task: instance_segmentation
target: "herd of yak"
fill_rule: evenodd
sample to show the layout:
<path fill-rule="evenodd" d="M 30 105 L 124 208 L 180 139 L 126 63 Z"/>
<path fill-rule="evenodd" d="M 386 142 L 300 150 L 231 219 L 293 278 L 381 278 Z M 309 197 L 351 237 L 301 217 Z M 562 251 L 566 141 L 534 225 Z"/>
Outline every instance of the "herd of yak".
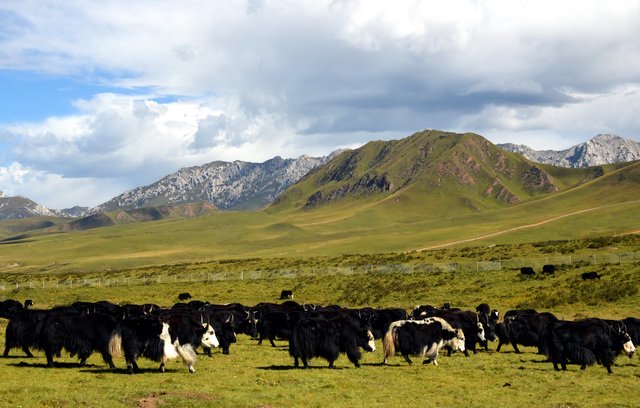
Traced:
<path fill-rule="evenodd" d="M 478 305 L 475 311 L 452 308 L 447 304 L 440 307 L 426 305 L 418 306 L 410 313 L 400 308 L 350 308 L 304 304 L 289 300 L 279 303 L 260 303 L 251 307 L 237 303 L 218 305 L 195 300 L 177 303 L 170 308 L 162 308 L 154 304 L 136 305 L 132 304 L 118 305 L 107 301 L 91 302 L 76 302 L 71 305 L 44 310 L 33 309 L 31 300 L 23 303 L 11 299 L 0 301 L 0 318 L 8 319 L 5 335 L 4 357 L 8 356 L 11 349 L 20 348 L 28 357 L 32 357 L 31 349 L 44 350 L 48 366 L 54 366 L 54 357 L 59 357 L 63 350 L 79 358 L 81 366 L 93 352 L 99 352 L 107 365 L 114 369 L 113 357 L 124 356 L 130 373 L 139 371 L 136 360 L 142 357 L 158 362 L 162 371 L 167 360 L 181 358 L 190 371 L 194 373 L 198 347 L 210 355 L 212 348 L 218 347 L 227 355 L 238 334 L 247 335 L 261 342 L 268 339 L 273 347 L 275 339 L 288 340 L 290 353 L 296 367 L 307 367 L 310 358 L 324 358 L 332 368 L 340 354 L 345 354 L 357 368 L 362 357 L 360 349 L 375 351 L 375 339 L 382 339 L 385 365 L 390 357 L 399 354 L 411 365 L 410 356 L 417 356 L 436 365 L 439 351 L 475 353 L 477 348 L 488 350 L 488 341 L 498 341 L 497 352 L 507 343 L 519 354 L 518 345 L 536 347 L 539 353 L 545 355 L 557 371 L 570 363 L 584 367 L 597 363 L 603 365 L 609 373 L 617 355 L 624 353 L 631 356 L 640 340 L 640 319 L 609 320 L 594 318 L 571 321 L 560 320 L 550 312 L 540 313 L 532 309 L 507 311 L 500 321 L 500 313 L 485 303 Z"/>

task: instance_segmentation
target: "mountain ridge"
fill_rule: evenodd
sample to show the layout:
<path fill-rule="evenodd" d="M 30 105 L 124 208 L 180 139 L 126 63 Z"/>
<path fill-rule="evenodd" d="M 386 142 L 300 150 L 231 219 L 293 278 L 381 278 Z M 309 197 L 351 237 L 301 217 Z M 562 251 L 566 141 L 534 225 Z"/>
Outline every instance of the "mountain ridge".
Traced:
<path fill-rule="evenodd" d="M 640 143 L 616 135 L 608 134 L 600 134 L 587 141 L 564 150 L 557 151 L 553 150 L 535 150 L 525 145 L 511 144 L 513 143 L 498 144 L 497 146 L 509 151 L 521 154 L 534 162 L 572 168 L 581 168 L 614 163 L 635 161 L 640 159 Z"/>
<path fill-rule="evenodd" d="M 570 182 L 568 177 L 561 176 L 556 169 L 526 160 L 521 156 L 499 148 L 483 137 L 472 133 L 461 134 L 431 130 L 427 130 L 399 140 L 370 142 L 360 148 L 341 154 L 326 164 L 315 169 L 277 198 L 269 207 L 269 212 L 311 210 L 325 206 L 361 200 L 383 200 L 394 195 L 397 201 L 424 201 L 423 207 L 442 213 L 456 208 L 462 211 L 475 211 L 512 205 L 537 195 L 555 192 L 577 182 L 574 178 L 585 180 L 592 178 L 599 173 L 575 169 Z"/>
<path fill-rule="evenodd" d="M 186 167 L 168 175 L 156 182 L 149 185 L 135 188 L 89 210 L 92 214 L 120 209 L 132 209 L 150 206 L 180 204 L 199 201 L 207 201 L 222 210 L 251 210 L 264 207 L 276 198 L 281 192 L 304 176 L 308 171 L 324 163 L 334 156 L 314 157 L 304 155 L 294 159 L 283 159 L 279 155 L 262 163 L 238 161 L 229 162 L 215 161 L 199 166 Z"/>

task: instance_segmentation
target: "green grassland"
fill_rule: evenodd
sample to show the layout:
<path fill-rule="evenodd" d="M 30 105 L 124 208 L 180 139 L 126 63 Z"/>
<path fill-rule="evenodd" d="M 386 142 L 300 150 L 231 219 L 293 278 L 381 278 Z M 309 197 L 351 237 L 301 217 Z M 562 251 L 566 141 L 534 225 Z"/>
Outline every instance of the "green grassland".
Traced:
<path fill-rule="evenodd" d="M 390 252 L 403 252 L 448 246 L 487 245 L 505 243 L 518 243 L 627 234 L 640 231 L 640 184 L 634 183 L 621 187 L 619 182 L 609 189 L 606 178 L 570 190 L 535 199 L 506 208 L 434 217 L 418 196 L 390 198 L 382 201 L 362 199 L 312 211 L 272 214 L 267 211 L 220 213 L 185 219 L 180 218 L 122 225 L 66 233 L 34 234 L 24 239 L 0 244 L 0 268 L 5 272 L 54 273 L 59 272 L 92 272 L 111 269 L 131 268 L 150 264 L 191 263 L 220 259 L 271 258 L 304 258 L 316 256 L 337 256 L 347 253 L 372 254 Z M 455 203 L 446 202 L 440 205 L 453 207 Z"/>
<path fill-rule="evenodd" d="M 181 291 L 214 303 L 275 301 L 281 289 L 293 289 L 299 302 L 353 306 L 396 306 L 409 310 L 417 304 L 451 304 L 472 310 L 483 301 L 500 310 L 529 307 L 553 312 L 565 320 L 584 317 L 621 318 L 640 315 L 640 263 L 604 264 L 587 261 L 591 255 L 637 253 L 640 247 L 640 162 L 577 170 L 543 166 L 544 176 L 536 180 L 536 168 L 518 156 L 499 150 L 474 134 L 456 135 L 426 132 L 400 141 L 371 143 L 354 152 L 340 155 L 330 166 L 312 172 L 263 211 L 217 212 L 199 206 L 154 218 L 154 209 L 106 216 L 115 225 L 77 231 L 57 218 L 0 222 L 0 298 L 32 299 L 41 308 L 81 301 L 150 302 L 170 306 Z M 0 359 L 0 406 L 79 406 L 102 407 L 139 406 L 425 406 L 543 406 L 547 407 L 640 406 L 634 393 L 640 374 L 638 359 L 620 358 L 611 376 L 601 366 L 558 373 L 530 348 L 524 354 L 483 352 L 466 359 L 460 355 L 440 358 L 440 366 L 407 366 L 402 358 L 394 358 L 389 367 L 381 367 L 382 353 L 365 354 L 363 368 L 354 369 L 343 356 L 336 370 L 325 369 L 324 361 L 316 361 L 312 370 L 294 370 L 284 341 L 275 349 L 241 336 L 229 356 L 201 357 L 194 376 L 175 362 L 165 374 L 155 373 L 155 363 L 141 361 L 146 372 L 133 376 L 108 370 L 95 355 L 87 368 L 75 366 L 75 359 L 64 356 L 58 368 L 45 369 L 42 354 L 27 360 L 15 349 L 10 359 Z M 515 266 L 489 271 L 462 269 L 420 269 L 428 264 L 544 258 L 571 255 L 577 262 L 561 262 L 555 276 L 522 277 Z M 29 288 L 24 282 L 153 277 L 177 277 L 175 283 L 92 287 Z M 285 279 L 274 273 L 267 279 L 184 283 L 178 276 L 186 274 L 250 271 L 271 272 L 283 270 L 315 271 Z M 413 266 L 413 273 L 360 273 L 352 275 L 329 273 L 333 269 L 400 264 Z M 348 190 L 353 193 L 306 208 L 309 198 L 319 192 L 330 198 Z M 361 180 L 392 181 L 395 188 L 363 190 Z M 598 282 L 582 282 L 580 273 L 596 271 L 605 277 Z M 0 320 L 0 334 L 6 322 Z"/>
<path fill-rule="evenodd" d="M 571 365 L 567 372 L 558 372 L 530 347 L 518 356 L 508 345 L 498 354 L 494 349 L 465 358 L 462 354 L 439 358 L 440 366 L 407 365 L 402 357 L 391 358 L 389 366 L 380 366 L 382 355 L 380 341 L 376 352 L 364 354 L 363 366 L 356 370 L 343 355 L 337 362 L 337 369 L 328 369 L 324 360 L 312 360 L 313 369 L 295 370 L 285 341 L 278 341 L 276 349 L 240 334 L 229 355 L 199 356 L 196 374 L 191 374 L 178 362 L 170 363 L 168 373 L 158 373 L 156 363 L 141 359 L 142 374 L 125 374 L 123 359 L 116 359 L 117 371 L 110 371 L 97 355 L 92 356 L 87 367 L 78 367 L 76 359 L 63 355 L 57 368 L 46 368 L 43 354 L 38 351 L 33 359 L 25 358 L 20 350 L 12 350 L 10 358 L 0 358 L 0 406 L 59 407 L 73 406 L 114 407 L 152 406 L 175 407 L 225 406 L 244 407 L 334 406 L 341 407 L 364 406 L 515 406 L 548 407 L 639 406 L 635 392 L 640 372 L 639 358 L 619 357 L 610 376 L 602 366 L 589 367 L 583 371 Z M 237 301 L 249 305 L 264 301 L 276 301 L 280 289 L 291 288 L 299 302 L 361 306 L 399 306 L 409 310 L 417 304 L 450 302 L 455 306 L 472 309 L 481 302 L 488 302 L 503 313 L 510 308 L 531 307 L 556 313 L 561 318 L 570 319 L 592 316 L 615 318 L 640 315 L 640 297 L 638 279 L 640 263 L 618 265 L 563 265 L 554 276 L 521 277 L 517 269 L 483 272 L 441 272 L 401 274 L 338 275 L 269 280 L 231 281 L 49 290 L 35 289 L 5 290 L 2 296 L 20 299 L 31 298 L 41 308 L 82 300 L 91 301 L 106 299 L 116 302 L 152 302 L 171 306 L 179 292 L 189 291 L 196 298 L 218 303 Z M 630 238 L 553 242 L 542 245 L 525 244 L 493 248 L 502 253 L 526 251 L 533 254 L 556 248 L 565 252 L 584 247 L 603 245 L 635 246 L 638 240 Z M 454 251 L 469 257 L 486 257 L 486 248 L 470 247 Z M 252 268 L 264 261 L 256 259 L 228 263 L 230 268 Z M 581 281 L 580 274 L 585 271 L 597 271 L 605 277 L 600 281 Z M 454 255 L 453 249 L 434 251 L 441 258 Z M 338 263 L 341 258 L 319 259 L 315 263 Z M 377 258 L 380 263 L 392 261 L 394 254 Z M 351 264 L 366 256 L 344 256 Z M 0 332 L 4 331 L 5 322 L 0 320 Z"/>

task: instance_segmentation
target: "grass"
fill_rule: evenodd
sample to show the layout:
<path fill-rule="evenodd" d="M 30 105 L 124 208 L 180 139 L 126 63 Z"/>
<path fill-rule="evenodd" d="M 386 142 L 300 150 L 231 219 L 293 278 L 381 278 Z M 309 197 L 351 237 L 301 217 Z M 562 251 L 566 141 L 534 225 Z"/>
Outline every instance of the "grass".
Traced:
<path fill-rule="evenodd" d="M 200 357 L 195 374 L 191 375 L 178 363 L 169 364 L 168 372 L 162 374 L 155 372 L 156 364 L 142 361 L 143 373 L 131 376 L 120 370 L 111 373 L 96 356 L 90 358 L 88 367 L 76 367 L 73 360 L 61 359 L 63 366 L 51 369 L 41 367 L 43 360 L 40 356 L 33 359 L 14 358 L 3 361 L 2 405 L 9 406 L 52 407 L 57 406 L 123 407 L 142 406 L 144 400 L 171 407 L 200 407 L 219 406 L 232 407 L 289 406 L 295 407 L 356 406 L 423 406 L 426 402 L 438 406 L 576 406 L 634 406 L 638 403 L 630 390 L 637 381 L 637 360 L 619 359 L 612 376 L 601 367 L 590 367 L 584 372 L 571 365 L 567 372 L 557 372 L 530 348 L 522 356 L 511 352 L 482 352 L 467 359 L 460 354 L 449 357 L 440 357 L 440 366 L 408 366 L 401 357 L 391 358 L 389 366 L 378 366 L 381 356 L 379 352 L 364 355 L 362 368 L 356 370 L 343 355 L 337 362 L 337 370 L 326 369 L 324 361 L 313 360 L 313 369 L 294 370 L 284 342 L 278 342 L 278 347 L 260 346 L 242 337 L 227 356 L 217 353 L 210 357 Z"/>
<path fill-rule="evenodd" d="M 401 357 L 391 358 L 389 366 L 378 366 L 382 358 L 380 341 L 376 352 L 364 354 L 362 369 L 355 369 L 344 356 L 340 357 L 335 370 L 326 369 L 324 360 L 313 360 L 311 370 L 294 370 L 284 341 L 279 341 L 277 349 L 240 335 L 229 356 L 217 352 L 211 357 L 200 356 L 193 376 L 178 362 L 170 363 L 168 372 L 159 374 L 155 363 L 141 359 L 142 374 L 131 376 L 124 373 L 124 361 L 116 359 L 119 370 L 111 372 L 97 355 L 91 356 L 88 367 L 78 367 L 76 359 L 63 355 L 57 368 L 45 368 L 44 355 L 38 351 L 33 359 L 24 358 L 20 350 L 12 350 L 10 359 L 0 358 L 1 387 L 0 406 L 59 407 L 73 406 L 114 407 L 146 406 L 185 407 L 231 406 L 235 407 L 288 406 L 296 407 L 411 406 L 433 405 L 482 407 L 489 406 L 571 407 L 596 406 L 638 406 L 635 394 L 628 391 L 637 385 L 640 362 L 620 357 L 611 376 L 599 365 L 583 371 L 572 365 L 567 372 L 558 372 L 531 348 L 518 356 L 507 345 L 502 352 L 481 352 L 467 359 L 459 353 L 451 357 L 441 356 L 439 366 L 408 366 Z M 18 299 L 33 298 L 37 307 L 48 307 L 75 301 L 108 299 L 117 302 L 150 302 L 171 306 L 179 292 L 189 291 L 194 297 L 217 303 L 236 301 L 249 305 L 262 301 L 275 301 L 281 288 L 293 289 L 297 300 L 323 304 L 336 303 L 352 306 L 399 306 L 410 310 L 415 304 L 451 302 L 455 306 L 471 309 L 485 300 L 503 312 L 511 308 L 527 306 L 551 311 L 566 319 L 594 316 L 609 318 L 640 316 L 640 296 L 636 288 L 640 264 L 598 266 L 597 271 L 605 277 L 601 281 L 583 282 L 580 277 L 581 272 L 594 270 L 592 266 L 561 267 L 554 277 L 524 278 L 514 269 L 489 272 L 445 272 L 417 274 L 380 274 L 345 276 L 322 276 L 291 279 L 137 286 L 110 288 L 82 288 L 47 291 L 32 289 L 3 292 L 5 296 Z M 573 297 L 565 297 L 566 291 L 578 293 Z M 626 286 L 636 289 L 617 292 Z M 4 332 L 4 322 L 0 322 L 0 332 Z M 440 252 L 444 256 L 451 250 L 444 250 Z"/>

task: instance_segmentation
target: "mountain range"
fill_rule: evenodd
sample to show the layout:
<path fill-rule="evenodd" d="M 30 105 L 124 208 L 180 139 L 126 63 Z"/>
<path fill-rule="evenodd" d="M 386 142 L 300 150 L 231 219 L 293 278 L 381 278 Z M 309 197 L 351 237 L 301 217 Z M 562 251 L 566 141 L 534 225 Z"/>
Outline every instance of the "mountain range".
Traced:
<path fill-rule="evenodd" d="M 518 145 L 509 143 L 505 144 L 498 144 L 499 147 L 509 151 L 521 154 L 528 159 L 535 162 L 570 168 L 581 168 L 600 165 L 632 161 L 640 159 L 640 143 L 614 135 L 608 134 L 600 134 L 586 142 L 571 147 L 560 151 L 548 150 L 536 151 L 525 145 Z"/>
<path fill-rule="evenodd" d="M 275 204 L 291 201 L 292 192 L 280 197 L 283 192 L 300 181 L 312 178 L 318 182 L 330 182 L 335 187 L 315 190 L 301 206 L 306 209 L 311 209 L 347 196 L 365 196 L 374 192 L 392 192 L 410 184 L 424 166 L 433 165 L 433 148 L 448 150 L 460 142 L 456 134 L 435 131 L 443 142 L 430 145 L 416 145 L 403 150 L 400 157 L 394 157 L 398 146 L 415 139 L 415 135 L 398 141 L 383 142 L 379 141 L 369 143 L 362 148 L 350 151 L 337 151 L 325 157 L 302 156 L 296 159 L 274 158 L 263 163 L 252 163 L 240 161 L 228 162 L 219 161 L 181 169 L 152 184 L 132 189 L 94 208 L 76 207 L 59 211 L 51 210 L 24 197 L 7 197 L 0 193 L 0 220 L 40 216 L 80 217 L 114 211 L 133 210 L 146 207 L 158 207 L 200 202 L 207 202 L 221 210 L 252 210 L 265 207 L 276 200 Z M 536 151 L 524 145 L 502 144 L 497 146 L 482 138 L 482 143 L 476 141 L 476 147 L 483 146 L 482 160 L 470 159 L 468 154 L 460 152 L 449 161 L 430 169 L 428 185 L 437 186 L 444 179 L 454 177 L 459 185 L 474 185 L 479 178 L 491 181 L 481 193 L 486 197 L 492 196 L 500 201 L 512 204 L 536 192 L 550 192 L 557 188 L 545 172 L 532 165 L 527 171 L 518 167 L 518 174 L 525 182 L 521 187 L 506 186 L 513 177 L 514 168 L 498 170 L 506 163 L 505 156 L 498 152 L 507 151 L 520 154 L 533 162 L 573 168 L 582 168 L 640 159 L 640 143 L 613 135 L 598 135 L 590 140 L 562 151 Z M 392 156 L 394 163 L 390 173 L 380 172 Z M 492 166 L 493 176 L 478 171 L 487 165 Z M 511 172 L 510 178 L 497 177 L 495 171 Z M 368 170 L 363 172 L 362 156 L 367 156 Z M 482 205 L 479 200 L 468 198 L 471 206 Z M 297 186 L 292 190 L 300 193 L 301 187 Z M 344 181 L 358 175 L 357 180 Z"/>
<path fill-rule="evenodd" d="M 182 204 L 191 202 L 206 201 L 223 210 L 252 210 L 264 207 L 274 200 L 277 196 L 301 178 L 310 170 L 330 160 L 337 152 L 325 157 L 312 157 L 304 155 L 296 159 L 284 159 L 278 156 L 263 163 L 253 163 L 240 161 L 228 162 L 216 161 L 204 165 L 185 168 L 179 170 L 150 185 L 136 188 L 126 192 L 92 209 L 91 213 L 105 212 L 120 209 L 133 209 L 152 206 Z"/>

